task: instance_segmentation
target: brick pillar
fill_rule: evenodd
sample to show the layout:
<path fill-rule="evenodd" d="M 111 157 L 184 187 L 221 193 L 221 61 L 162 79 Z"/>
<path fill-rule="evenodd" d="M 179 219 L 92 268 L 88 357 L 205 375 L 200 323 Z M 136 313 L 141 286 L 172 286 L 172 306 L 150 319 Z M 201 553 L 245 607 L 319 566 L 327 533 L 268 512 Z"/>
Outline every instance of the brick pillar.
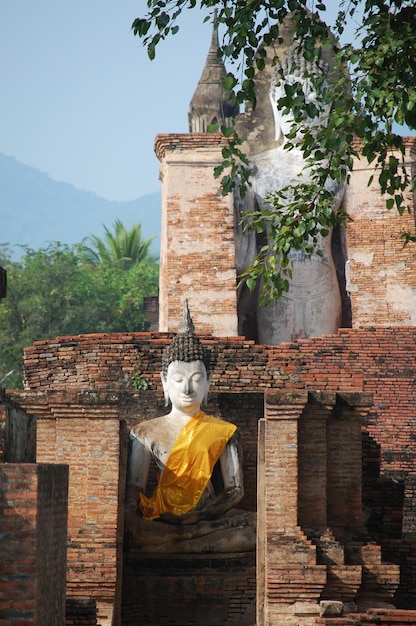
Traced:
<path fill-rule="evenodd" d="M 328 520 L 328 524 L 338 537 L 342 538 L 346 533 L 350 536 L 352 532 L 362 532 L 362 441 L 361 426 L 372 402 L 371 398 L 367 393 L 336 393 L 336 404 L 328 422 Z"/>
<path fill-rule="evenodd" d="M 355 601 L 362 579 L 362 568 L 360 564 L 346 564 L 344 537 L 354 535 L 362 535 L 362 452 L 361 429 L 364 407 L 367 412 L 371 401 L 367 395 L 350 393 L 339 394 L 313 391 L 309 393 L 309 404 L 300 422 L 299 450 L 300 462 L 300 477 L 299 520 L 302 527 L 317 546 L 317 563 L 327 564 L 327 583 L 320 598 L 346 602 Z"/>
<path fill-rule="evenodd" d="M 318 538 L 329 526 L 339 540 L 347 533 L 362 532 L 362 442 L 361 427 L 372 400 L 368 394 L 350 392 L 330 393 L 311 391 L 308 397 L 309 401 L 299 422 L 299 522 L 308 535 Z"/>
<path fill-rule="evenodd" d="M 156 142 L 156 153 L 161 163 L 162 197 L 162 214 L 159 301 L 159 328 L 160 332 L 177 331 L 181 317 L 184 298 L 188 299 L 192 317 L 198 333 L 219 336 L 237 336 L 237 308 L 233 201 L 231 196 L 221 196 L 220 181 L 214 177 L 214 168 L 222 162 L 222 150 L 227 144 L 222 135 L 207 133 L 188 135 L 158 135 Z"/>
<path fill-rule="evenodd" d="M 68 465 L 30 464 L 1 464 L 0 469 L 0 534 L 3 538 L 0 544 L 0 620 L 1 626 L 13 626 L 20 624 L 27 626 L 63 626 L 65 622 L 65 591 L 66 569 L 68 474 Z"/>
<path fill-rule="evenodd" d="M 260 428 L 259 445 L 258 497 L 259 503 L 258 548 L 258 608 L 257 621 L 259 626 L 270 624 L 293 624 L 294 614 L 300 625 L 318 613 L 318 600 L 326 581 L 326 566 L 316 564 L 316 549 L 298 526 L 298 505 L 299 491 L 298 424 L 308 402 L 307 391 L 296 393 L 274 392 L 265 395 L 265 418 Z"/>
<path fill-rule="evenodd" d="M 308 534 L 318 537 L 327 529 L 327 484 L 328 480 L 327 469 L 327 423 L 335 402 L 335 393 L 311 392 L 308 395 L 308 403 L 299 422 L 299 486 L 298 519 L 299 523 Z"/>
<path fill-rule="evenodd" d="M 69 464 L 68 519 L 67 585 L 67 596 L 92 598 L 96 601 L 99 626 L 120 626 L 123 523 L 126 459 L 128 437 L 125 422 L 119 419 L 119 396 L 113 393 L 84 391 L 79 393 L 51 391 L 45 393 L 27 394 L 21 397 L 26 409 L 37 414 L 37 460 L 43 462 Z"/>

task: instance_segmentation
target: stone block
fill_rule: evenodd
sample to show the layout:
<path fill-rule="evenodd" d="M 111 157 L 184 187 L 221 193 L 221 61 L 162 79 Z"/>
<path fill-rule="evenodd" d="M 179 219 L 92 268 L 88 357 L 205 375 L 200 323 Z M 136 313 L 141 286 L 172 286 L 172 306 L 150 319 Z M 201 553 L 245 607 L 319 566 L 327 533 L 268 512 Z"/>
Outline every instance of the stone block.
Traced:
<path fill-rule="evenodd" d="M 326 616 L 340 616 L 343 612 L 343 602 L 332 600 L 327 600 L 319 602 L 319 614 L 321 617 Z"/>

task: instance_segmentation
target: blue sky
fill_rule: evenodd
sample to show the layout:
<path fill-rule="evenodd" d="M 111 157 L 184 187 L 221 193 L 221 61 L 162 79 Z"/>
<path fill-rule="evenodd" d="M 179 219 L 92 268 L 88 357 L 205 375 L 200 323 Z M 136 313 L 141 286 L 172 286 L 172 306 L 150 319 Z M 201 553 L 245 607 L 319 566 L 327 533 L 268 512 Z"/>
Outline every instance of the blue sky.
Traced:
<path fill-rule="evenodd" d="M 0 0 L 0 152 L 47 173 L 54 179 L 64 181 L 112 200 L 129 200 L 159 190 L 158 163 L 153 150 L 155 136 L 159 132 L 188 132 L 187 114 L 189 103 L 202 71 L 210 43 L 211 29 L 199 11 L 188 11 L 181 32 L 159 48 L 155 61 L 151 62 L 140 42 L 131 32 L 131 24 L 135 17 L 143 16 L 146 9 L 146 0 Z"/>
<path fill-rule="evenodd" d="M 109 200 L 128 200 L 161 190 L 158 175 L 159 164 L 154 154 L 154 140 L 157 133 L 188 132 L 187 116 L 189 104 L 205 63 L 211 37 L 211 25 L 203 22 L 205 15 L 198 10 L 187 10 L 180 22 L 181 32 L 159 45 L 155 61 L 150 61 L 140 41 L 131 32 L 131 21 L 146 13 L 146 0 L 0 0 L 0 152 L 45 172 L 54 179 L 70 183 L 79 189 L 91 191 Z M 328 1 L 329 13 L 334 14 L 339 3 L 332 4 Z"/>

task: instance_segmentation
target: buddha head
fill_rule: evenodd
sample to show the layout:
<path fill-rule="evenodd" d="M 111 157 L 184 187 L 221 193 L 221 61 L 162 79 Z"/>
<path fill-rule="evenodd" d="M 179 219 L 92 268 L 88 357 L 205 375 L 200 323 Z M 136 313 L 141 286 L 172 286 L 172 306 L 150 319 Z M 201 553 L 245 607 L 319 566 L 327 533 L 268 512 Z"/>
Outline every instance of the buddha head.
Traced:
<path fill-rule="evenodd" d="M 185 300 L 181 323 L 177 334 L 170 345 L 165 350 L 162 357 L 162 367 L 161 378 L 163 386 L 166 406 L 171 401 L 173 407 L 186 413 L 193 414 L 198 411 L 201 404 L 207 401 L 212 364 L 210 351 L 202 344 L 194 332 L 194 326 L 190 314 L 187 301 Z"/>
<path fill-rule="evenodd" d="M 318 96 L 314 84 L 313 77 L 317 77 L 328 73 L 328 64 L 322 61 L 319 66 L 316 61 L 306 61 L 303 55 L 302 48 L 296 40 L 288 50 L 286 55 L 281 64 L 277 66 L 272 78 L 269 95 L 273 110 L 275 125 L 275 140 L 283 142 L 291 130 L 294 119 L 291 114 L 283 114 L 278 107 L 278 103 L 281 98 L 285 96 L 285 85 L 293 85 L 298 82 L 304 94 L 305 103 L 313 103 L 318 104 Z M 321 112 L 319 116 L 315 118 L 309 118 L 305 111 L 304 120 L 304 124 L 311 126 L 319 122 L 323 122 L 328 112 L 328 108 L 324 108 L 320 107 Z"/>

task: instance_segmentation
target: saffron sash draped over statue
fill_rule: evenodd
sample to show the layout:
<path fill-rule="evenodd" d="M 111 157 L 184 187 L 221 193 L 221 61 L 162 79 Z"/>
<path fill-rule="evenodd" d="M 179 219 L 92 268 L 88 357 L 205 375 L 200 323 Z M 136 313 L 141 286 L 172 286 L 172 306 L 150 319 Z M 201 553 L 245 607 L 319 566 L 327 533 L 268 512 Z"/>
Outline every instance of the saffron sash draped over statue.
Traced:
<path fill-rule="evenodd" d="M 159 482 L 151 498 L 140 493 L 139 507 L 144 518 L 150 520 L 159 517 L 162 513 L 167 512 L 179 515 L 195 509 L 209 482 L 215 464 L 228 441 L 237 429 L 235 425 L 212 416 L 207 415 L 199 410 L 182 429 L 171 451 Z"/>

